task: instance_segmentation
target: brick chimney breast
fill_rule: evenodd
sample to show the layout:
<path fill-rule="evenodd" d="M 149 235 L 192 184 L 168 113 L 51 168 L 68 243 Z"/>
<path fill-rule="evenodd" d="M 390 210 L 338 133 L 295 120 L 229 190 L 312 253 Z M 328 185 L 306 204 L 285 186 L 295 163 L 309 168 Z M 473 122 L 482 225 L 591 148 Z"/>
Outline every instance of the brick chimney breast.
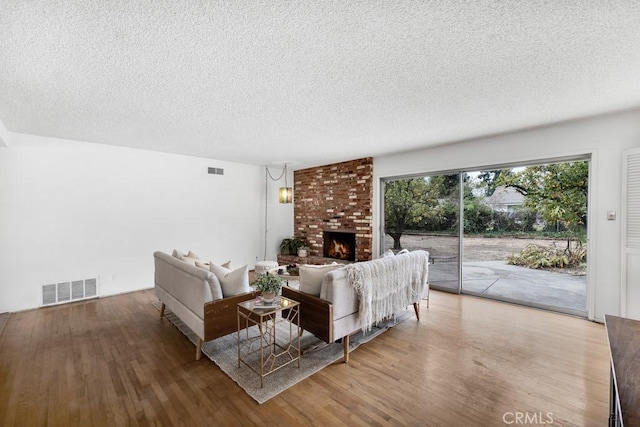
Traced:
<path fill-rule="evenodd" d="M 323 256 L 323 231 L 356 231 L 356 242 L 355 261 L 371 260 L 372 253 L 373 158 L 364 158 L 345 162 L 294 171 L 294 228 L 296 236 L 304 238 L 309 243 L 311 256 Z"/>

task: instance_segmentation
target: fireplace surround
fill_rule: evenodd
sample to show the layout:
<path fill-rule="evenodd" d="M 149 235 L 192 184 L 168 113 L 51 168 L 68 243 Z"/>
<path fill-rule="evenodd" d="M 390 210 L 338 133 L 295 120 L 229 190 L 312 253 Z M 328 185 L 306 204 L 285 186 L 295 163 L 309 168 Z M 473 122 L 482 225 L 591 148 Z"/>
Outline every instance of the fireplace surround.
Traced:
<path fill-rule="evenodd" d="M 354 261 L 356 260 L 356 233 L 351 231 L 323 231 L 323 256 L 329 258 L 333 258 L 341 260 Z"/>

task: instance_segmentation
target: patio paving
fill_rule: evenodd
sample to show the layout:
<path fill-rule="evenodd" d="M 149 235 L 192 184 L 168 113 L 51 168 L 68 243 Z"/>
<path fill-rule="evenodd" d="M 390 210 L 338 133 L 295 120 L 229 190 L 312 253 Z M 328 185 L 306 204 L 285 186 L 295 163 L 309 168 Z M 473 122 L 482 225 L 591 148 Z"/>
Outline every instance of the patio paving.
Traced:
<path fill-rule="evenodd" d="M 503 298 L 529 304 L 554 308 L 578 314 L 586 315 L 586 276 L 577 276 L 510 265 L 502 261 L 474 261 L 463 263 L 463 291 L 470 293 Z M 450 279 L 457 276 L 457 262 L 437 262 L 430 265 L 429 282 L 433 284 L 450 288 L 457 288 L 457 281 Z"/>

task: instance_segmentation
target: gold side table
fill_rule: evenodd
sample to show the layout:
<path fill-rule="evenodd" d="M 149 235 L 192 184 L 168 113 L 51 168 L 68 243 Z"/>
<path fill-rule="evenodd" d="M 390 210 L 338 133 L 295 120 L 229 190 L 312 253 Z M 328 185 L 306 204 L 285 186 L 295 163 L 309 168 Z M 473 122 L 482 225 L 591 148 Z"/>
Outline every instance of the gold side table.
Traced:
<path fill-rule="evenodd" d="M 300 337 L 303 330 L 299 327 L 300 321 L 300 306 L 299 302 L 283 297 L 278 297 L 271 305 L 264 304 L 259 300 L 245 301 L 237 304 L 237 316 L 238 328 L 237 335 L 238 357 L 238 369 L 244 364 L 260 376 L 260 384 L 262 388 L 264 377 L 294 362 L 300 367 Z M 259 332 L 257 336 L 251 336 L 250 331 L 250 326 L 257 326 Z M 281 332 L 278 335 L 278 325 Z"/>

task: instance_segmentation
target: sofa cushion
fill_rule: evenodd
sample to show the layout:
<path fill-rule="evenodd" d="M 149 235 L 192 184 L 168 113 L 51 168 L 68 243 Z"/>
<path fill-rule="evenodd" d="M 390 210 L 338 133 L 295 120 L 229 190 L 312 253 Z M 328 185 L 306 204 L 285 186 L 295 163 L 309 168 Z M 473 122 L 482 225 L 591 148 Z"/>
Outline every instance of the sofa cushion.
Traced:
<path fill-rule="evenodd" d="M 211 263 L 210 264 L 210 270 L 219 280 L 222 290 L 223 297 L 233 296 L 252 291 L 249 283 L 248 272 L 248 266 L 246 265 L 234 270 L 230 270 L 221 266 Z"/>
<path fill-rule="evenodd" d="M 343 264 L 334 263 L 326 265 L 304 265 L 300 266 L 299 271 L 300 276 L 299 281 L 300 285 L 299 290 L 302 292 L 320 297 L 320 293 L 324 276 L 328 272 L 344 267 Z"/>

